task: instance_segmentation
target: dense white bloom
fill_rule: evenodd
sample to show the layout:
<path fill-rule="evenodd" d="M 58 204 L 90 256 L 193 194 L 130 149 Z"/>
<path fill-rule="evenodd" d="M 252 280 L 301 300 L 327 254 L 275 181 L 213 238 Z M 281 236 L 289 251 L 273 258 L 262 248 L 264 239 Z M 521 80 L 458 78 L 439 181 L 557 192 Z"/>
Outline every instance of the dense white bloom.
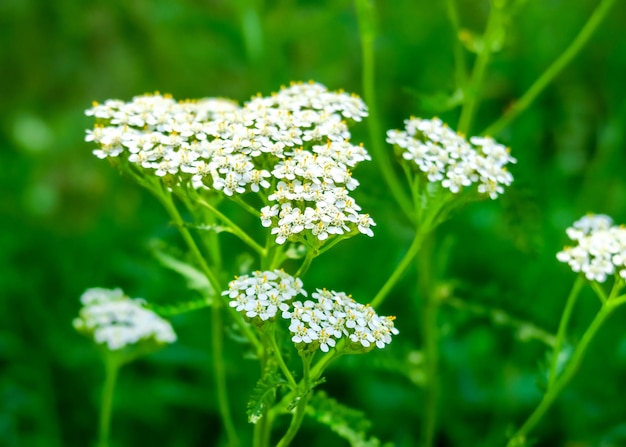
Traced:
<path fill-rule="evenodd" d="M 311 295 L 313 300 L 292 303 L 293 310 L 284 310 L 282 317 L 290 320 L 289 330 L 293 333 L 292 342 L 297 343 L 311 343 L 315 340 L 323 352 L 328 352 L 342 336 L 347 336 L 354 343 L 368 349 L 372 345 L 382 348 L 391 342 L 391 336 L 399 333 L 393 323 L 394 317 L 379 317 L 371 306 L 360 304 L 351 297 L 342 292 L 331 291 L 324 289 L 318 289 Z M 304 340 L 301 334 L 306 334 L 311 341 Z"/>
<path fill-rule="evenodd" d="M 86 111 L 97 120 L 93 130 L 88 130 L 85 140 L 99 145 L 93 154 L 100 158 L 125 157 L 130 162 L 159 177 L 169 176 L 169 183 L 186 183 L 197 189 L 214 189 L 228 196 L 251 192 L 264 194 L 271 202 L 269 210 L 261 210 L 262 226 L 271 227 L 279 245 L 307 230 L 321 241 L 333 234 L 341 234 L 354 230 L 372 236 L 373 219 L 359 213 L 360 208 L 349 195 L 359 184 L 352 176 L 351 169 L 370 157 L 364 147 L 350 143 L 347 119 L 359 121 L 367 115 L 367 108 L 359 97 L 341 92 L 332 92 L 319 83 L 294 83 L 267 97 L 256 96 L 242 106 L 228 100 L 211 98 L 194 101 L 177 102 L 169 96 L 160 94 L 137 96 L 129 102 L 109 100 Z M 277 213 L 286 206 L 295 214 Z M 315 231 L 327 225 L 329 231 Z"/>
<path fill-rule="evenodd" d="M 578 240 L 595 232 L 608 230 L 613 226 L 613 222 L 612 218 L 606 215 L 598 214 L 599 215 L 592 214 L 584 216 L 577 221 L 573 223 L 572 227 L 568 227 L 566 230 L 568 237 L 573 240 Z"/>
<path fill-rule="evenodd" d="M 123 293 L 121 289 L 109 289 L 93 288 L 85 291 L 81 298 L 82 306 L 78 318 L 74 319 L 73 324 L 76 329 L 93 337 L 96 343 L 104 345 L 110 350 L 119 350 L 131 345 L 149 341 L 164 344 L 176 341 L 176 336 L 169 322 L 163 319 L 155 313 L 144 306 L 144 300 L 130 298 Z"/>
<path fill-rule="evenodd" d="M 574 272 L 583 272 L 589 281 L 604 282 L 607 277 L 617 272 L 621 277 L 626 279 L 626 228 L 619 226 L 614 226 L 611 217 L 604 215 L 595 215 L 591 214 L 581 218 L 566 230 L 568 237 L 577 244 L 557 253 L 557 259 L 568 264 Z"/>
<path fill-rule="evenodd" d="M 294 278 L 281 270 L 265 271 L 266 272 L 257 271 L 250 275 L 239 276 L 229 283 L 229 288 L 221 294 L 230 298 L 230 306 L 250 318 L 259 317 L 263 322 L 276 316 L 279 309 L 282 311 L 288 308 L 287 302 L 292 300 L 297 295 L 307 295 L 306 291 L 302 289 L 302 281 L 298 278 Z"/>
<path fill-rule="evenodd" d="M 475 184 L 478 192 L 495 199 L 504 192 L 504 188 L 512 183 L 513 178 L 506 166 L 510 163 L 515 163 L 516 159 L 511 156 L 507 148 L 488 137 L 472 137 L 469 141 L 451 129 L 438 118 L 428 119 L 411 118 L 405 121 L 405 130 L 388 130 L 387 135 L 387 142 L 401 148 L 403 159 L 414 164 L 430 182 L 439 182 L 445 188 L 456 194 L 465 188 Z"/>
<path fill-rule="evenodd" d="M 382 348 L 391 342 L 391 336 L 399 333 L 393 323 L 394 317 L 380 317 L 371 306 L 358 303 L 350 296 L 340 292 L 318 289 L 311 296 L 311 300 L 299 301 L 295 300 L 299 295 L 308 296 L 300 279 L 292 277 L 281 270 L 265 271 L 257 271 L 252 274 L 237 277 L 229 283 L 229 288 L 221 293 L 230 299 L 229 305 L 249 318 L 257 317 L 264 321 L 273 318 L 278 314 L 284 319 L 289 320 L 289 330 L 292 335 L 292 341 L 297 344 L 311 344 L 316 343 L 323 352 L 328 352 L 341 337 L 347 337 L 355 344 L 367 349 L 373 345 Z"/>

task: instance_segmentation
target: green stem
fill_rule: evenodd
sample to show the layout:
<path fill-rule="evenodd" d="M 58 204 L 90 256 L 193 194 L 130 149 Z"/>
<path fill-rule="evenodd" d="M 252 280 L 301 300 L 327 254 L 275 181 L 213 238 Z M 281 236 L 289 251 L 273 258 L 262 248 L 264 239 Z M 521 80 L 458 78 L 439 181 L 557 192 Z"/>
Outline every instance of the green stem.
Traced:
<path fill-rule="evenodd" d="M 264 440 L 265 436 L 266 424 L 266 418 L 267 414 L 264 414 L 262 418 L 254 425 L 253 432 L 253 447 L 265 447 Z"/>
<path fill-rule="evenodd" d="M 253 447 L 269 447 L 271 438 L 271 428 L 273 424 L 273 416 L 272 412 L 267 409 L 263 413 L 262 418 L 254 425 L 253 442 Z"/>
<path fill-rule="evenodd" d="M 296 435 L 299 430 L 303 420 L 305 414 L 306 406 L 308 402 L 309 398 L 309 393 L 305 394 L 307 395 L 302 396 L 296 407 L 296 409 L 289 427 L 282 439 L 278 442 L 277 447 L 287 447 L 291 442 Z"/>
<path fill-rule="evenodd" d="M 619 306 L 625 303 L 626 303 L 626 295 L 624 296 L 620 296 L 615 298 L 611 300 L 611 305 L 615 306 Z"/>
<path fill-rule="evenodd" d="M 383 134 L 382 128 L 377 108 L 375 78 L 375 60 L 373 44 L 376 36 L 375 25 L 375 9 L 371 0 L 355 0 L 362 48 L 362 79 L 364 98 L 369 108 L 369 123 L 368 128 L 370 136 L 371 148 L 377 163 L 392 194 L 402 210 L 408 217 L 412 218 L 412 209 L 410 200 L 395 172 L 390 158 L 380 138 Z"/>
<path fill-rule="evenodd" d="M 185 206 L 188 211 L 194 216 L 194 220 L 206 225 L 211 226 L 215 225 L 217 221 L 215 217 L 208 209 L 196 206 L 201 196 L 189 184 L 186 188 L 173 192 L 174 198 L 180 200 Z M 201 231 L 199 234 L 202 247 L 208 255 L 208 264 L 212 265 L 214 270 L 218 272 L 222 270 L 222 257 L 219 236 L 216 231 Z"/>
<path fill-rule="evenodd" d="M 233 447 L 241 445 L 240 443 L 232 416 L 229 400 L 224 361 L 223 348 L 224 348 L 223 337 L 224 326 L 222 316 L 222 303 L 220 299 L 216 299 L 211 308 L 212 326 L 212 344 L 215 381 L 217 392 L 218 407 L 226 430 L 228 441 L 228 445 Z"/>
<path fill-rule="evenodd" d="M 203 272 L 207 277 L 216 294 L 219 293 L 222 289 L 220 282 L 215 274 L 206 262 L 196 243 L 188 229 L 177 208 L 173 201 L 171 194 L 163 188 L 159 191 L 155 191 L 157 197 L 161 202 L 172 219 L 174 224 L 178 229 L 185 242 L 191 251 L 194 258 L 201 268 Z"/>
<path fill-rule="evenodd" d="M 266 237 L 265 247 L 264 248 L 266 255 L 261 257 L 260 266 L 261 270 L 265 271 L 269 269 L 271 265 L 271 261 L 274 255 L 275 248 L 277 245 L 275 244 L 271 234 L 268 233 Z"/>
<path fill-rule="evenodd" d="M 495 136 L 521 113 L 528 108 L 535 99 L 554 79 L 581 50 L 599 25 L 608 13 L 615 0 L 602 0 L 579 33 L 569 46 L 531 86 L 518 101 L 508 108 L 502 116 L 481 133 L 485 135 Z"/>
<path fill-rule="evenodd" d="M 325 242 L 325 243 L 322 247 L 317 249 L 315 256 L 316 257 L 324 253 L 329 250 L 333 247 L 340 242 L 348 239 L 354 236 L 360 232 L 356 229 L 354 229 L 348 233 L 345 233 L 341 235 L 335 235 L 331 238 L 329 242 Z"/>
<path fill-rule="evenodd" d="M 268 232 L 266 236 L 265 251 L 265 255 L 261 257 L 260 264 L 261 270 L 271 270 L 279 268 L 282 263 L 286 259 L 285 253 L 285 249 L 284 245 L 280 245 L 275 242 L 275 236 Z"/>
<path fill-rule="evenodd" d="M 262 256 L 266 256 L 266 250 L 260 245 L 255 241 L 244 231 L 216 208 L 207 202 L 199 198 L 198 203 L 208 209 L 213 213 L 224 223 L 229 226 L 229 228 L 233 233 L 254 250 Z"/>
<path fill-rule="evenodd" d="M 110 434 L 111 424 L 112 406 L 114 394 L 117 378 L 121 364 L 114 353 L 108 352 L 104 360 L 105 372 L 105 378 L 102 391 L 99 424 L 99 434 L 97 447 L 109 447 Z"/>
<path fill-rule="evenodd" d="M 425 410 L 422 426 L 423 447 L 431 447 L 434 441 L 437 423 L 437 415 L 439 391 L 439 379 L 438 374 L 439 356 L 438 347 L 439 333 L 437 325 L 438 305 L 434 300 L 429 300 L 425 305 L 422 316 L 422 335 L 424 339 L 425 370 L 427 378 L 427 384 L 424 404 Z"/>
<path fill-rule="evenodd" d="M 421 247 L 423 241 L 427 233 L 418 228 L 412 243 L 404 257 L 396 267 L 394 271 L 386 282 L 370 303 L 373 308 L 376 308 L 380 306 L 386 298 L 391 290 L 396 284 L 408 267 L 413 259 L 417 254 Z"/>
<path fill-rule="evenodd" d="M 483 39 L 483 45 L 476 59 L 473 69 L 469 86 L 465 90 L 465 98 L 457 130 L 461 133 L 467 134 L 470 130 L 475 111 L 479 100 L 480 92 L 485 72 L 491 56 L 492 52 L 493 34 L 501 17 L 492 3 L 490 14 L 486 27 Z"/>
<path fill-rule="evenodd" d="M 162 188 L 158 189 L 151 189 L 166 209 L 182 236 L 202 270 L 207 277 L 216 295 L 213 299 L 220 300 L 219 292 L 223 289 L 218 279 L 206 262 L 195 241 L 191 235 L 172 199 L 171 194 Z M 248 325 L 234 308 L 227 306 L 225 307 L 242 332 L 255 348 L 259 356 L 264 349 Z"/>
<path fill-rule="evenodd" d="M 334 349 L 327 353 L 315 364 L 311 370 L 311 377 L 313 381 L 318 380 L 323 372 L 328 366 L 331 362 L 343 354 L 339 353 L 342 351 L 346 343 L 346 337 L 342 337 L 339 341 Z"/>
<path fill-rule="evenodd" d="M 309 371 L 310 382 L 315 382 L 320 379 L 321 375 L 331 362 L 342 355 L 343 348 L 346 343 L 346 337 L 342 337 L 337 343 L 336 347 L 322 357 Z M 273 407 L 271 413 L 272 417 L 276 414 L 280 414 L 294 398 L 298 390 L 293 390 L 284 396 L 278 404 Z M 305 386 L 305 380 L 304 378 L 299 382 L 298 386 L 301 387 Z"/>
<path fill-rule="evenodd" d="M 276 447 L 287 447 L 296 435 L 300 428 L 304 417 L 307 404 L 311 393 L 309 389 L 310 385 L 310 367 L 311 357 L 302 354 L 303 370 L 303 377 L 301 385 L 301 390 L 303 387 L 305 391 L 298 402 L 289 427 L 287 431 L 278 443 Z"/>
<path fill-rule="evenodd" d="M 585 282 L 584 276 L 580 274 L 577 278 L 567 299 L 566 305 L 560 321 L 553 351 L 552 358 L 548 380 L 548 390 L 552 387 L 557 377 L 557 369 L 562 346 L 566 335 L 567 326 L 580 291 Z"/>
<path fill-rule="evenodd" d="M 460 29 L 460 26 L 457 8 L 454 0 L 446 0 L 446 9 L 451 23 L 455 33 L 455 43 L 453 51 L 454 52 L 455 70 L 455 80 L 458 88 L 463 88 L 465 85 L 467 80 L 466 63 L 465 65 L 464 50 L 458 37 Z"/>
<path fill-rule="evenodd" d="M 417 259 L 418 277 L 418 290 L 423 302 L 421 314 L 421 327 L 425 364 L 426 383 L 424 403 L 424 417 L 422 423 L 422 447 L 433 447 L 437 423 L 437 415 L 439 391 L 439 379 L 438 375 L 439 355 L 438 345 L 439 341 L 439 335 L 437 320 L 440 302 L 434 294 L 433 284 L 434 280 L 432 268 L 434 241 L 431 237 L 424 245 Z"/>
<path fill-rule="evenodd" d="M 219 294 L 222 289 L 221 285 L 217 277 L 209 267 L 184 222 L 169 192 L 162 188 L 161 193 L 157 195 L 173 220 L 194 257 L 209 280 L 216 294 L 211 311 L 212 319 L 212 341 L 214 370 L 217 390 L 218 405 L 227 435 L 229 445 L 234 447 L 240 444 L 230 410 L 223 357 L 223 323 L 221 313 L 221 303 Z M 248 336 L 250 340 L 259 344 L 255 337 L 248 330 Z M 242 321 L 244 329 L 247 329 Z M 237 322 L 241 318 L 236 318 Z"/>
<path fill-rule="evenodd" d="M 235 2 L 238 7 L 240 16 L 242 35 L 246 51 L 249 61 L 253 66 L 258 67 L 263 58 L 264 52 L 264 39 L 262 25 L 260 17 L 256 7 L 256 1 L 244 1 Z"/>
<path fill-rule="evenodd" d="M 592 288 L 596 294 L 601 303 L 605 303 L 608 299 L 607 295 L 606 294 L 601 285 L 595 281 L 590 282 Z"/>
<path fill-rule="evenodd" d="M 240 206 L 246 211 L 252 215 L 258 218 L 260 217 L 260 211 L 247 203 L 238 195 L 235 195 L 229 198 L 232 200 Z"/>
<path fill-rule="evenodd" d="M 597 332 L 616 306 L 606 303 L 599 311 L 585 332 L 563 372 L 555 381 L 543 397 L 540 403 L 518 431 L 513 435 L 507 444 L 507 447 L 518 447 L 524 444 L 527 435 L 537 424 L 541 420 L 556 398 L 574 376 L 581 364 L 588 347 Z"/>
<path fill-rule="evenodd" d="M 279 348 L 275 339 L 274 332 L 273 330 L 269 338 L 270 340 L 271 346 L 274 352 L 276 360 L 277 360 L 280 368 L 287 379 L 294 390 L 297 386 L 296 382 L 293 376 L 289 370 L 282 356 Z"/>
<path fill-rule="evenodd" d="M 305 256 L 305 258 L 302 264 L 298 270 L 294 275 L 294 277 L 299 278 L 301 278 L 306 272 L 309 268 L 315 256 L 315 255 L 312 251 L 308 250 Z"/>

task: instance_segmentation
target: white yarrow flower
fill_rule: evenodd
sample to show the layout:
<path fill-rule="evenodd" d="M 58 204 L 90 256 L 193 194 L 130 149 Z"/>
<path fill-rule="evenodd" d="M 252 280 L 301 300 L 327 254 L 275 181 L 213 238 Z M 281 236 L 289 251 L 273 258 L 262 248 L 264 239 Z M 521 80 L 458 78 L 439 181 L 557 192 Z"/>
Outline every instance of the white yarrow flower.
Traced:
<path fill-rule="evenodd" d="M 401 158 L 416 165 L 416 168 L 424 174 L 429 182 L 439 183 L 454 194 L 460 193 L 464 188 L 468 188 L 475 184 L 477 192 L 495 199 L 512 183 L 513 177 L 507 169 L 507 164 L 516 163 L 516 159 L 511 156 L 507 148 L 488 137 L 472 137 L 469 141 L 451 129 L 438 118 L 428 119 L 411 118 L 405 121 L 405 130 L 388 130 L 387 135 L 387 142 L 401 148 Z"/>
<path fill-rule="evenodd" d="M 364 348 L 369 348 L 373 343 L 380 349 L 391 342 L 391 335 L 399 333 L 393 324 L 393 317 L 379 317 L 372 307 L 359 303 L 349 296 L 342 292 L 329 291 L 325 289 L 318 289 L 311 297 L 316 301 L 308 300 L 303 303 L 298 301 L 292 303 L 293 312 L 283 312 L 283 317 L 292 320 L 289 329 L 293 335 L 292 341 L 296 343 L 303 343 L 310 344 L 314 342 L 318 343 L 320 351 L 327 352 L 336 345 L 337 341 L 344 336 L 348 337 L 351 342 Z M 303 335 L 304 333 L 311 341 L 304 340 Z"/>
<path fill-rule="evenodd" d="M 262 226 L 271 227 L 277 243 L 305 237 L 301 233 L 310 231 L 320 242 L 332 235 L 357 230 L 356 219 L 350 219 L 351 214 L 360 218 L 356 202 L 350 209 L 342 210 L 346 197 L 336 203 L 325 192 L 337 189 L 353 190 L 359 185 L 350 170 L 360 162 L 371 158 L 364 147 L 351 144 L 347 120 L 359 121 L 367 115 L 367 108 L 359 97 L 342 92 L 331 92 L 320 83 L 292 83 L 269 96 L 257 96 L 241 106 L 227 100 L 213 98 L 179 102 L 167 95 L 154 94 L 134 97 L 130 102 L 111 100 L 95 105 L 85 113 L 97 119 L 94 130 L 87 130 L 85 140 L 99 146 L 92 152 L 99 158 L 122 157 L 139 167 L 145 174 L 165 178 L 168 184 L 189 185 L 196 189 L 211 189 L 230 197 L 251 192 L 261 195 L 270 208 L 261 210 Z M 320 209 L 314 220 L 282 222 L 273 211 L 276 207 L 282 208 L 286 204 L 304 214 L 308 208 Z M 324 212 L 339 208 L 345 215 L 339 220 L 351 222 L 345 225 L 332 225 L 322 231 L 315 231 L 320 221 L 326 223 Z M 365 219 L 370 226 L 360 226 L 357 231 L 372 236 L 373 221 Z"/>
<path fill-rule="evenodd" d="M 392 335 L 397 335 L 398 331 L 393 324 L 394 317 L 379 317 L 373 308 L 359 303 L 345 293 L 319 289 L 303 302 L 295 299 L 300 295 L 307 296 L 301 280 L 293 277 L 281 270 L 257 271 L 250 275 L 239 276 L 230 282 L 228 290 L 223 291 L 221 295 L 229 297 L 229 304 L 248 318 L 263 322 L 274 318 L 278 315 L 289 322 L 288 328 L 293 342 L 298 345 L 315 344 L 321 351 L 326 352 L 335 347 L 338 340 L 345 336 L 359 349 L 375 346 L 381 348 L 390 343 Z"/>
<path fill-rule="evenodd" d="M 136 298 L 130 298 L 123 293 L 121 289 L 112 289 L 93 288 L 85 291 L 81 297 L 82 307 L 78 316 L 73 322 L 74 327 L 79 331 L 93 337 L 95 342 L 104 346 L 113 351 L 121 349 L 144 342 L 154 342 L 158 344 L 173 343 L 176 339 L 176 335 L 173 330 L 171 324 L 143 305 L 146 301 Z"/>
<path fill-rule="evenodd" d="M 609 216 L 588 214 L 577 221 L 566 230 L 567 235 L 576 245 L 565 248 L 556 255 L 557 259 L 561 262 L 567 263 L 574 272 L 582 272 L 589 281 L 605 282 L 610 275 L 618 273 L 622 278 L 626 278 L 626 228 L 613 225 L 613 221 Z"/>

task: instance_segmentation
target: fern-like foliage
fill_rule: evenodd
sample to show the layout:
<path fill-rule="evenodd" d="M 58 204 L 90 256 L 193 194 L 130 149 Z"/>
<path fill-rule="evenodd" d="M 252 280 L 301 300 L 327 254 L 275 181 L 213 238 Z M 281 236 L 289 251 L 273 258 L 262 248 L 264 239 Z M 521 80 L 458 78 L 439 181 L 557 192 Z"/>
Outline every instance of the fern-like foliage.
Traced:
<path fill-rule="evenodd" d="M 278 371 L 278 367 L 275 362 L 268 362 L 262 376 L 258 381 L 254 388 L 247 406 L 247 413 L 249 422 L 255 424 L 261 419 L 266 411 L 270 409 L 275 402 L 278 388 L 286 383 Z"/>
<path fill-rule="evenodd" d="M 372 424 L 361 411 L 350 408 L 329 397 L 323 392 L 317 392 L 311 399 L 307 408 L 309 415 L 319 422 L 327 426 L 340 437 L 346 439 L 352 447 L 383 447 L 379 439 L 375 437 L 368 437 L 367 432 L 370 428 Z"/>

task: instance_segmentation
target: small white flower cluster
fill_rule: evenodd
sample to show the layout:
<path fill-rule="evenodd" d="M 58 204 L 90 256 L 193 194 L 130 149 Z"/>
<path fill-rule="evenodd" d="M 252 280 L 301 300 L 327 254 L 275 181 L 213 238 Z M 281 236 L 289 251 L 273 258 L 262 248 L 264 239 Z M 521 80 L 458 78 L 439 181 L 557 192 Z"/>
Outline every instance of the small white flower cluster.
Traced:
<path fill-rule="evenodd" d="M 293 333 L 292 342 L 297 343 L 318 343 L 320 348 L 324 352 L 328 352 L 342 336 L 347 336 L 353 343 L 358 344 L 367 349 L 374 344 L 381 349 L 391 342 L 391 336 L 399 333 L 395 327 L 393 321 L 396 317 L 384 316 L 378 316 L 374 309 L 370 306 L 359 303 L 350 296 L 340 292 L 317 289 L 317 292 L 311 295 L 316 301 L 307 300 L 303 303 L 298 301 L 292 303 L 292 309 L 283 312 L 283 318 L 290 319 L 289 330 Z"/>
<path fill-rule="evenodd" d="M 289 330 L 292 334 L 292 341 L 297 344 L 316 344 L 324 352 L 328 352 L 342 336 L 346 336 L 354 343 L 368 349 L 374 345 L 381 348 L 390 343 L 392 335 L 399 334 L 393 323 L 394 317 L 379 316 L 371 306 L 360 304 L 344 293 L 319 289 L 311 295 L 314 300 L 294 301 L 295 297 L 299 295 L 307 296 L 307 292 L 303 289 L 301 280 L 293 277 L 280 270 L 262 272 L 258 271 L 249 276 L 238 277 L 229 283 L 229 289 L 222 293 L 230 298 L 230 305 L 251 319 L 257 317 L 264 321 L 273 318 L 281 311 L 282 318 L 290 321 Z"/>
<path fill-rule="evenodd" d="M 256 271 L 251 276 L 245 275 L 237 277 L 229 283 L 229 288 L 221 294 L 230 298 L 230 305 L 250 319 L 257 317 L 264 321 L 274 318 L 279 310 L 284 311 L 289 308 L 288 302 L 299 294 L 308 294 L 302 288 L 302 281 L 298 278 L 294 278 L 281 270 L 265 271 L 266 272 Z"/>
<path fill-rule="evenodd" d="M 584 273 L 586 278 L 591 281 L 604 282 L 607 277 L 617 272 L 622 278 L 626 279 L 626 228 L 619 226 L 614 226 L 611 217 L 604 215 L 595 215 L 591 214 L 581 218 L 566 230 L 568 237 L 578 245 L 570 247 L 565 247 L 563 251 L 557 253 L 557 260 L 569 264 L 573 271 Z"/>
<path fill-rule="evenodd" d="M 405 121 L 405 130 L 388 130 L 387 135 L 387 142 L 396 145 L 403 150 L 402 157 L 406 160 L 414 163 L 430 182 L 440 182 L 443 187 L 456 194 L 466 187 L 476 184 L 478 193 L 489 195 L 493 200 L 504 192 L 504 188 L 512 183 L 513 177 L 506 167 L 510 163 L 515 163 L 516 159 L 511 156 L 507 148 L 488 137 L 473 137 L 468 141 L 451 129 L 438 118 L 422 119 L 412 117 Z"/>
<path fill-rule="evenodd" d="M 190 182 L 194 188 L 213 188 L 229 196 L 269 189 L 266 196 L 271 204 L 261 210 L 263 226 L 271 226 L 279 244 L 307 229 L 320 240 L 355 229 L 372 237 L 371 226 L 375 225 L 369 215 L 358 213 L 361 209 L 349 195 L 359 184 L 352 176 L 350 169 L 371 157 L 363 147 L 349 143 L 350 133 L 345 119 L 359 121 L 367 115 L 367 109 L 361 98 L 341 92 L 330 92 L 323 85 L 311 82 L 293 84 L 268 97 L 256 96 L 239 108 L 234 102 L 222 99 L 176 102 L 170 97 L 156 94 L 136 97 L 129 103 L 111 99 L 86 111 L 97 120 L 96 128 L 87 131 L 86 141 L 97 143 L 100 147 L 93 152 L 99 158 L 126 156 L 128 161 L 159 176 L 173 176 L 177 182 Z"/>
<path fill-rule="evenodd" d="M 85 291 L 81 297 L 82 306 L 78 318 L 74 319 L 73 324 L 78 331 L 92 336 L 96 343 L 104 345 L 110 350 L 114 351 L 142 342 L 151 341 L 161 344 L 172 343 L 176 341 L 176 336 L 169 322 L 163 319 L 152 311 L 144 307 L 144 300 L 126 296 L 121 289 L 112 289 L 93 288 Z"/>
<path fill-rule="evenodd" d="M 282 244 L 290 237 L 307 230 L 320 241 L 326 240 L 330 235 L 340 235 L 351 231 L 351 227 L 368 236 L 374 236 L 371 227 L 376 225 L 370 215 L 358 213 L 361 209 L 348 193 L 358 186 L 358 181 L 352 178 L 349 168 L 361 161 L 371 159 L 362 146 L 353 146 L 346 141 L 338 142 L 329 140 L 327 144 L 312 146 L 312 152 L 300 148 L 293 151 L 289 159 L 279 162 L 272 172 L 272 176 L 279 179 L 276 189 L 268 198 L 275 203 L 261 209 L 262 226 L 272 226 L 271 232 L 276 235 L 276 242 Z"/>

